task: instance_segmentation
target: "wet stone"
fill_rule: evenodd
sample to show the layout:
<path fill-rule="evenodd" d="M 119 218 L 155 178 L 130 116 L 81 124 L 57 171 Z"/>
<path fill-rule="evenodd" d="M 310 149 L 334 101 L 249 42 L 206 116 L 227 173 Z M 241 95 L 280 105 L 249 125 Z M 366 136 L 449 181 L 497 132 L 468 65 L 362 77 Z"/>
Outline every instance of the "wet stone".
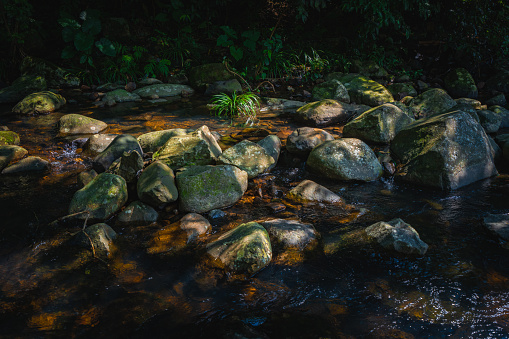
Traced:
<path fill-rule="evenodd" d="M 313 225 L 301 222 L 297 220 L 274 219 L 260 223 L 267 230 L 272 240 L 284 248 L 295 248 L 299 250 L 303 250 L 307 248 L 312 248 L 317 244 L 318 234 Z"/>
<path fill-rule="evenodd" d="M 397 218 L 387 222 L 381 221 L 370 226 L 365 229 L 367 235 L 376 241 L 384 248 L 406 254 L 413 254 L 424 255 L 428 249 L 428 245 L 421 240 L 416 230 L 399 218 Z"/>
<path fill-rule="evenodd" d="M 210 222 L 205 218 L 199 214 L 195 213 L 187 213 L 180 221 L 180 228 L 185 231 L 186 231 L 188 239 L 188 243 L 194 240 L 200 236 L 206 233 L 210 230 L 211 226 Z"/>
<path fill-rule="evenodd" d="M 5 168 L 2 172 L 2 174 L 21 174 L 38 173 L 42 173 L 48 171 L 50 167 L 50 165 L 48 161 L 36 156 L 31 156 L 21 160 L 14 164 Z"/>
<path fill-rule="evenodd" d="M 87 141 L 83 146 L 83 151 L 88 155 L 95 156 L 104 151 L 118 135 L 116 134 L 97 134 L 90 136 Z"/>
<path fill-rule="evenodd" d="M 11 163 L 17 161 L 21 159 L 28 154 L 27 150 L 19 146 L 13 145 L 3 145 L 5 146 L 0 146 L 0 172 Z"/>
<path fill-rule="evenodd" d="M 509 241 L 509 213 L 504 214 L 490 214 L 483 219 L 483 224 L 492 232 L 505 241 Z"/>
<path fill-rule="evenodd" d="M 137 187 L 137 192 L 140 200 L 154 207 L 158 208 L 168 204 L 177 200 L 179 194 L 175 182 L 175 177 L 172 169 L 162 162 L 156 161 L 147 167 L 141 174 L 138 180 Z"/>
<path fill-rule="evenodd" d="M 84 231 L 77 233 L 75 237 L 74 243 L 83 248 L 91 249 L 95 255 L 101 258 L 107 258 L 111 256 L 114 250 L 113 242 L 117 237 L 116 232 L 108 225 L 104 223 L 99 223 L 86 227 Z"/>
<path fill-rule="evenodd" d="M 133 151 L 137 151 L 141 155 L 143 155 L 143 152 L 137 140 L 133 136 L 126 134 L 118 136 L 110 143 L 106 149 L 94 158 L 93 163 L 93 168 L 99 173 L 103 172 L 107 169 L 112 165 L 114 161 L 121 157 L 125 152 Z"/>
<path fill-rule="evenodd" d="M 157 221 L 158 217 L 158 213 L 155 209 L 148 205 L 140 201 L 135 201 L 130 204 L 119 214 L 117 218 L 116 225 L 125 226 L 138 226 L 147 225 Z"/>
<path fill-rule="evenodd" d="M 294 188 L 287 193 L 286 197 L 293 200 L 307 202 L 316 202 L 323 203 L 321 202 L 332 203 L 342 203 L 343 199 L 336 194 L 325 187 L 314 182 L 310 180 L 305 180 L 300 183 Z"/>
<path fill-rule="evenodd" d="M 133 151 L 124 152 L 118 163 L 114 164 L 107 170 L 111 173 L 117 174 L 125 179 L 127 183 L 133 183 L 137 178 L 138 173 L 140 173 L 144 166 L 144 162 L 142 157 L 137 151 L 133 150 Z"/>
<path fill-rule="evenodd" d="M 334 137 L 329 133 L 324 130 L 316 128 L 306 127 L 302 127 L 296 129 L 288 136 L 286 144 L 286 149 L 291 153 L 303 158 L 306 158 L 314 147 L 315 147 L 326 141 L 334 140 Z"/>

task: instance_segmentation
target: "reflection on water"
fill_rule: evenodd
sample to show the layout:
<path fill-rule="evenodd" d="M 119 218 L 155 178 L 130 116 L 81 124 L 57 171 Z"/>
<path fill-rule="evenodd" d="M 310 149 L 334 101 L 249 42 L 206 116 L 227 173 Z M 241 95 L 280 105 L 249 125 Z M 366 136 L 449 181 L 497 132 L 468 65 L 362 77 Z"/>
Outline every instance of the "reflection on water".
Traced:
<path fill-rule="evenodd" d="M 67 337 L 141 337 L 154 336 L 296 338 L 339 337 L 500 338 L 509 336 L 509 259 L 506 250 L 480 224 L 485 213 L 503 213 L 509 211 L 509 176 L 504 175 L 477 183 L 453 192 L 441 192 L 414 186 L 387 177 L 372 183 L 328 182 L 307 173 L 303 164 L 283 157 L 281 166 L 272 173 L 253 180 L 242 200 L 224 211 L 225 215 L 211 220 L 212 232 L 189 247 L 176 224 L 182 215 L 174 214 L 176 204 L 162 212 L 159 223 L 141 227 L 116 227 L 113 219 L 109 222 L 119 235 L 116 252 L 108 263 L 93 257 L 89 249 L 77 249 L 72 242 L 73 235 L 81 231 L 80 227 L 50 228 L 48 223 L 66 214 L 70 199 L 77 189 L 76 178 L 79 172 L 90 167 L 90 159 L 82 157 L 79 143 L 56 138 L 54 124 L 63 113 L 81 113 L 106 121 L 110 126 L 108 133 L 131 133 L 136 136 L 145 132 L 169 128 L 197 128 L 206 123 L 212 130 L 237 138 L 244 126 L 233 126 L 203 114 L 201 98 L 193 102 L 173 102 L 161 106 L 119 105 L 113 110 L 92 110 L 84 106 L 67 106 L 66 111 L 45 116 L 20 118 L 0 116 L 0 123 L 21 134 L 22 144 L 30 153 L 51 160 L 51 172 L 42 177 L 3 178 L 0 182 L 0 213 L 2 217 L 0 259 L 0 335 L 22 337 L 62 336 Z M 243 222 L 275 217 L 297 219 L 313 224 L 321 235 L 320 244 L 315 251 L 304 253 L 276 250 L 271 264 L 252 278 L 241 282 L 206 263 L 203 247 L 211 239 Z M 426 256 L 419 258 L 397 256 L 362 241 L 364 227 L 381 220 L 388 221 L 400 217 L 413 226 L 430 246 Z M 347 205 L 301 204 L 285 200 L 284 194 L 305 178 L 314 180 L 343 197 Z M 267 113 L 268 118 L 261 117 L 260 125 L 284 139 L 297 126 L 290 124 L 287 117 Z"/>

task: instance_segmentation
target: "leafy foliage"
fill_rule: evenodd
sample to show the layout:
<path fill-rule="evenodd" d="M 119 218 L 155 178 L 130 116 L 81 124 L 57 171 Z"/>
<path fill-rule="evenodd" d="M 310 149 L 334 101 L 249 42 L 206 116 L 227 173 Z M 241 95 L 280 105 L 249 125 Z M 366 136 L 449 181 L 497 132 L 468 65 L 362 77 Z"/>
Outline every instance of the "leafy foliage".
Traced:
<path fill-rule="evenodd" d="M 239 95 L 234 91 L 230 97 L 228 94 L 223 93 L 213 96 L 211 103 L 213 106 L 213 110 L 216 116 L 220 117 L 224 116 L 232 119 L 240 115 L 242 117 L 246 117 L 248 121 L 253 121 L 256 117 L 256 113 L 259 108 L 260 99 L 257 95 L 251 92 L 244 93 Z"/>

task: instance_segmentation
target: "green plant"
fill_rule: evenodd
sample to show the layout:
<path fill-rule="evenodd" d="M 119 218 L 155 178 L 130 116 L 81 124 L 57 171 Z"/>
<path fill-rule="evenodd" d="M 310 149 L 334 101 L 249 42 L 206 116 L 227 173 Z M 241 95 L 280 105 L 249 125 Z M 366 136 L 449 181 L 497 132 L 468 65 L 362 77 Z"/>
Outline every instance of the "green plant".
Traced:
<path fill-rule="evenodd" d="M 319 52 L 312 48 L 309 54 L 303 51 L 293 56 L 294 62 L 294 68 L 297 73 L 301 77 L 306 81 L 313 81 L 317 79 L 322 77 L 325 72 L 329 70 L 330 66 L 329 60 L 327 58 L 320 56 Z"/>
<path fill-rule="evenodd" d="M 239 95 L 234 91 L 231 96 L 225 93 L 218 94 L 213 96 L 211 103 L 213 106 L 212 110 L 216 116 L 220 117 L 224 116 L 232 119 L 240 115 L 242 117 L 246 117 L 247 119 L 246 123 L 255 119 L 256 119 L 256 113 L 260 106 L 260 98 L 255 94 L 251 92 L 244 93 Z"/>
<path fill-rule="evenodd" d="M 162 31 L 156 29 L 157 36 L 151 38 L 152 42 L 154 42 L 161 58 L 169 60 L 180 67 L 184 67 L 186 60 L 192 56 L 199 47 L 191 34 L 192 32 L 190 25 L 183 28 L 178 30 L 176 38 L 172 38 Z"/>

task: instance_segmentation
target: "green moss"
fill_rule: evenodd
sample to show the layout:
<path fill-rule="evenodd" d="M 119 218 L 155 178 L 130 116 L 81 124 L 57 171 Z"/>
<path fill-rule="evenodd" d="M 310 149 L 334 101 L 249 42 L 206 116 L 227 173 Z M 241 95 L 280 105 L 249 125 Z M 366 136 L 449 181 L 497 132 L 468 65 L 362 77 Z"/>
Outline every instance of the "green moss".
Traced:
<path fill-rule="evenodd" d="M 0 131 L 0 146 L 7 145 L 19 145 L 20 141 L 20 138 L 18 134 L 12 131 Z"/>

